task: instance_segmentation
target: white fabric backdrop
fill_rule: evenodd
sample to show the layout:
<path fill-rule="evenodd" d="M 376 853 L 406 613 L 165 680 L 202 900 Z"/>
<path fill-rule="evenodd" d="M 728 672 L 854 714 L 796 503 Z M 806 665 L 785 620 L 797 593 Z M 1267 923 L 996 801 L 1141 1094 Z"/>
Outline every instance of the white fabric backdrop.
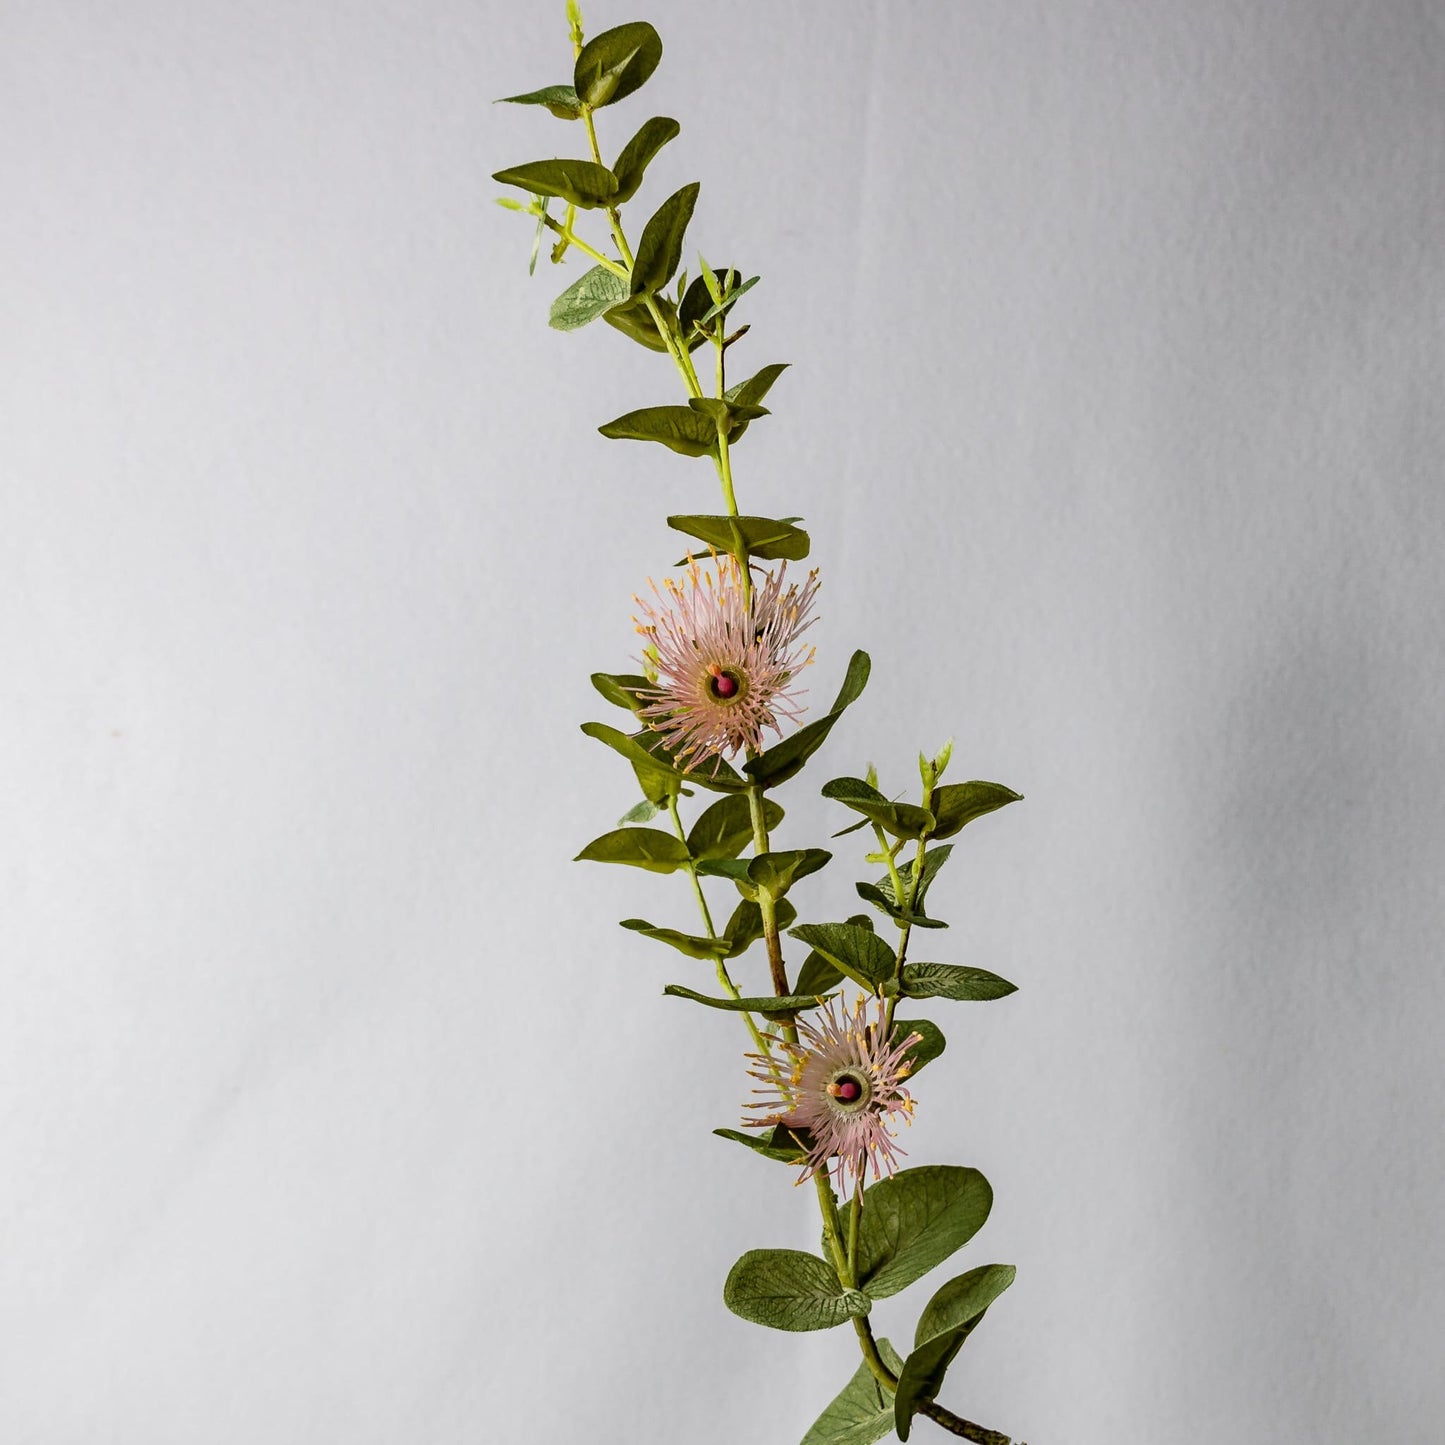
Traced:
<path fill-rule="evenodd" d="M 795 1441 L 854 1366 L 850 1338 L 770 1335 L 725 1313 L 720 1281 L 745 1247 L 812 1243 L 812 1200 L 707 1129 L 737 1119 L 742 1030 L 659 994 L 689 963 L 615 928 L 620 916 L 690 919 L 678 880 L 567 862 L 629 804 L 630 777 L 576 727 L 605 713 L 586 673 L 628 666 L 630 594 L 679 552 L 662 515 L 714 505 L 708 464 L 596 436 L 598 422 L 675 394 L 669 368 L 609 331 L 549 332 L 545 307 L 578 268 L 526 278 L 527 223 L 494 207 L 490 170 L 582 143 L 546 114 L 487 102 L 567 74 L 561 0 L 358 0 L 354 3 L 9 0 L 0 11 L 0 818 L 0 1438 L 22 1445 Z M 902 789 L 916 749 L 957 735 L 956 776 L 1003 780 L 1028 801 L 968 830 L 938 891 L 949 954 L 1019 981 L 1014 1000 L 952 1013 L 950 1052 L 925 1076 L 911 1159 L 975 1163 L 996 1186 L 995 1214 L 965 1261 L 1013 1260 L 1021 1275 L 956 1366 L 948 1401 L 1034 1443 L 1435 1440 L 1445 1411 L 1442 1068 L 1442 230 L 1445 213 L 1445 14 L 1437 3 L 957 3 L 691 6 L 651 7 L 668 51 L 648 90 L 604 117 L 610 151 L 650 112 L 677 115 L 684 133 L 654 164 L 643 202 L 702 179 L 693 246 L 761 274 L 739 363 L 794 362 L 737 456 L 744 509 L 806 515 L 826 583 L 814 691 L 829 696 L 854 645 L 873 652 L 874 683 L 792 796 L 785 847 L 841 826 L 816 786 L 871 759 Z M 855 838 L 798 897 L 815 918 L 848 908 Z M 879 1307 L 883 1330 L 906 1334 L 928 1286 Z M 639 15 L 592 3 L 593 31 Z"/>

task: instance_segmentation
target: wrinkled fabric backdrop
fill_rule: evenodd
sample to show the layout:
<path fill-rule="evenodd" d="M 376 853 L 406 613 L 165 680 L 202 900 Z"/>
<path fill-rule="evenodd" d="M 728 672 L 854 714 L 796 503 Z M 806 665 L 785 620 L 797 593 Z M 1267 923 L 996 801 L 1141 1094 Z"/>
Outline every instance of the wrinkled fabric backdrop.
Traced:
<path fill-rule="evenodd" d="M 730 1317 L 719 1287 L 744 1248 L 815 1245 L 814 1202 L 779 1170 L 708 1134 L 739 1119 L 744 1031 L 659 991 L 709 971 L 616 927 L 628 915 L 687 927 L 692 904 L 679 880 L 568 861 L 631 804 L 631 774 L 576 726 L 609 713 L 586 674 L 630 666 L 632 594 L 681 553 L 663 515 L 716 507 L 709 464 L 597 436 L 599 422 L 679 395 L 670 367 L 601 325 L 571 336 L 547 330 L 547 303 L 581 268 L 526 267 L 530 225 L 494 206 L 493 169 L 582 146 L 581 130 L 493 99 L 567 76 L 562 0 L 358 0 L 354 3 L 9 0 L 0 11 L 0 1162 L 0 1438 L 18 1445 L 474 1445 L 479 1442 L 795 1442 L 856 1364 L 850 1333 L 783 1337 Z M 1442 898 L 1442 282 L 1445 278 L 1445 13 L 1438 3 L 853 3 L 614 6 L 591 0 L 589 29 L 651 17 L 667 51 L 648 89 L 600 119 L 609 154 L 651 113 L 680 118 L 630 222 L 684 181 L 703 181 L 689 251 L 760 273 L 736 367 L 793 362 L 736 457 L 743 510 L 806 516 L 824 578 L 813 696 L 830 697 L 853 646 L 873 653 L 873 684 L 786 801 L 782 847 L 818 842 L 847 819 L 817 788 L 875 760 L 890 791 L 913 787 L 915 752 L 957 737 L 953 777 L 1002 780 L 1028 800 L 967 830 L 934 897 L 955 926 L 928 955 L 994 968 L 1022 986 L 1010 1001 L 949 1012 L 949 1051 L 922 1081 L 910 1161 L 976 1164 L 995 1185 L 995 1215 L 958 1265 L 1012 1260 L 1020 1276 L 954 1367 L 946 1401 L 1035 1445 L 1436 1439 L 1445 1402 Z M 852 912 L 859 838 L 794 896 L 814 919 Z M 928 1284 L 878 1306 L 880 1331 L 907 1337 Z"/>

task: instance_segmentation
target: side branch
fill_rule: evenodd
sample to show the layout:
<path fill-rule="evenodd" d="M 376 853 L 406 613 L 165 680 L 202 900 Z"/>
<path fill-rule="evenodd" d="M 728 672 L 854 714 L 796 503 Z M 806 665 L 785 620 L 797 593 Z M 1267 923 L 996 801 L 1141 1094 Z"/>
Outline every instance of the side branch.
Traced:
<path fill-rule="evenodd" d="M 954 1414 L 934 1401 L 920 1403 L 917 1412 L 931 1419 L 949 1433 L 965 1438 L 979 1445 L 1012 1445 L 1010 1437 L 977 1424 Z"/>

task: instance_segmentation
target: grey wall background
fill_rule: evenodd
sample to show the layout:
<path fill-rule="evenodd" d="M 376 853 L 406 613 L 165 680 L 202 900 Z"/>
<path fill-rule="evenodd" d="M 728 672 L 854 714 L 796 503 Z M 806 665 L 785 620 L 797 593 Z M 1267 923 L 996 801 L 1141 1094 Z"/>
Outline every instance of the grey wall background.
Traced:
<path fill-rule="evenodd" d="M 749 1246 L 811 1244 L 811 1204 L 776 1171 L 708 1135 L 738 1115 L 742 1031 L 659 995 L 689 965 L 617 930 L 619 916 L 688 921 L 678 882 L 566 861 L 628 806 L 630 779 L 575 728 L 602 709 L 585 675 L 628 663 L 630 594 L 678 553 L 662 515 L 713 505 L 708 464 L 598 438 L 598 422 L 674 393 L 669 369 L 601 326 L 568 338 L 545 328 L 546 304 L 578 271 L 526 277 L 527 223 L 494 207 L 490 170 L 581 142 L 546 115 L 487 102 L 567 73 L 561 3 L 6 3 L 0 9 L 0 468 L 0 879 L 0 1437 L 23 1444 L 795 1440 L 854 1366 L 843 1336 L 776 1337 L 731 1318 L 717 1296 L 729 1263 Z M 955 1370 L 950 1402 L 1037 1445 L 1438 1438 L 1442 1385 L 1442 1099 L 1441 366 L 1445 12 L 1434 3 L 753 4 L 650 7 L 668 51 L 648 91 L 605 117 L 610 151 L 650 112 L 683 120 L 643 199 L 703 179 L 693 244 L 761 274 L 744 362 L 794 362 L 738 456 L 744 508 L 807 515 L 826 582 L 814 691 L 829 696 L 854 645 L 874 653 L 874 684 L 792 799 L 785 846 L 841 826 L 816 786 L 871 759 L 902 789 L 916 749 L 957 735 L 957 774 L 1005 780 L 1029 801 L 968 830 L 940 893 L 949 957 L 997 968 L 1023 986 L 1009 1003 L 957 1012 L 908 1142 L 913 1160 L 973 1162 L 995 1183 L 996 1213 L 964 1261 L 1014 1260 L 1021 1274 Z M 857 873 L 847 842 L 799 899 L 815 917 L 838 916 Z M 928 1287 L 879 1307 L 883 1330 L 907 1334 Z M 592 0 L 592 29 L 635 17 Z"/>

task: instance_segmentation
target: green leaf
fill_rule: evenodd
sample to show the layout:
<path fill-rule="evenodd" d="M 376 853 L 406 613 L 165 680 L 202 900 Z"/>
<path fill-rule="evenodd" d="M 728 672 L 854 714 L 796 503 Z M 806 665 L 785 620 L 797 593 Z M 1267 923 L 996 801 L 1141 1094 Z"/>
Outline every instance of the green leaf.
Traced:
<path fill-rule="evenodd" d="M 659 806 L 649 798 L 645 798 L 625 813 L 619 820 L 619 827 L 635 823 L 648 823 L 655 817 L 660 810 Z"/>
<path fill-rule="evenodd" d="M 915 1076 L 926 1064 L 939 1056 L 945 1050 L 946 1042 L 942 1031 L 930 1021 L 925 1019 L 899 1019 L 895 1017 L 891 1040 L 900 1042 L 911 1034 L 917 1033 L 921 1038 L 910 1048 L 907 1058 L 911 1077 Z"/>
<path fill-rule="evenodd" d="M 930 796 L 930 809 L 938 820 L 931 837 L 944 839 L 957 833 L 968 823 L 979 817 L 1022 799 L 1022 795 L 1000 784 L 975 780 L 963 783 L 945 785 L 935 789 Z"/>
<path fill-rule="evenodd" d="M 796 991 L 800 993 L 811 993 L 825 992 L 838 984 L 845 975 L 814 948 L 806 957 L 797 982 Z M 859 914 L 850 917 L 846 922 L 851 925 L 863 928 L 871 932 L 874 928 L 871 920 L 867 915 Z"/>
<path fill-rule="evenodd" d="M 745 900 L 756 902 L 759 892 L 749 877 L 748 870 L 750 859 L 705 859 L 699 861 L 696 866 L 697 873 L 702 876 L 714 876 L 727 878 L 734 883 Z"/>
<path fill-rule="evenodd" d="M 809 534 L 795 526 L 796 518 L 774 519 L 750 516 L 735 517 L 685 514 L 670 516 L 666 520 L 671 528 L 702 541 L 720 553 L 736 553 L 740 545 L 751 556 L 764 560 L 801 560 L 808 555 L 810 546 Z"/>
<path fill-rule="evenodd" d="M 709 308 L 698 321 L 701 326 L 714 318 L 727 312 L 736 301 L 762 279 L 756 275 L 739 285 L 729 287 L 724 295 Z"/>
<path fill-rule="evenodd" d="M 866 1294 L 842 1287 L 833 1268 L 816 1256 L 799 1250 L 750 1250 L 735 1263 L 724 1285 L 724 1302 L 732 1312 L 750 1321 L 781 1330 L 804 1331 L 830 1328 L 867 1314 L 872 1305 Z"/>
<path fill-rule="evenodd" d="M 807 1144 L 797 1142 L 800 1138 L 806 1141 L 809 1137 L 805 1130 L 791 1129 L 783 1125 L 775 1125 L 767 1133 L 751 1134 L 738 1130 L 718 1128 L 712 1131 L 715 1135 L 737 1142 L 770 1159 L 794 1165 L 805 1163 L 808 1156 Z"/>
<path fill-rule="evenodd" d="M 605 834 L 587 844 L 574 861 L 593 861 L 626 864 L 665 874 L 673 872 L 689 860 L 685 844 L 670 834 L 648 827 L 624 827 Z"/>
<path fill-rule="evenodd" d="M 748 878 L 756 889 L 770 893 L 775 899 L 781 899 L 795 882 L 823 868 L 832 859 L 832 854 L 820 849 L 775 851 L 755 856 L 748 862 Z"/>
<path fill-rule="evenodd" d="M 799 993 L 816 993 L 825 992 L 840 983 L 845 975 L 830 963 L 815 949 L 810 952 L 805 960 L 797 980 L 796 988 Z"/>
<path fill-rule="evenodd" d="M 508 103 L 545 106 L 553 115 L 566 120 L 574 120 L 580 117 L 581 109 L 577 92 L 572 85 L 552 85 L 529 93 L 501 98 L 496 103 Z"/>
<path fill-rule="evenodd" d="M 915 909 L 921 912 L 931 886 L 936 876 L 951 855 L 954 845 L 945 844 L 929 848 L 925 854 L 917 887 L 913 895 Z M 893 894 L 891 875 L 883 880 L 881 885 L 891 899 Z M 911 883 L 911 867 L 904 871 L 905 902 Z"/>
<path fill-rule="evenodd" d="M 628 296 L 628 281 L 602 265 L 596 265 L 583 274 L 553 301 L 549 314 L 549 326 L 564 331 L 576 330 L 599 317 L 610 307 Z"/>
<path fill-rule="evenodd" d="M 897 922 L 923 928 L 944 928 L 948 926 L 945 922 L 929 917 L 924 910 L 925 901 L 932 882 L 953 851 L 953 844 L 943 844 L 926 852 L 915 896 L 915 905 L 912 911 L 900 905 L 896 898 L 891 876 L 886 876 L 874 884 L 859 883 L 854 886 L 859 895 Z M 905 900 L 911 888 L 911 866 L 906 866 L 902 873 Z"/>
<path fill-rule="evenodd" d="M 785 363 L 779 364 L 775 363 L 764 367 L 752 377 L 726 390 L 724 396 L 729 400 L 747 404 L 757 404 L 761 402 L 783 371 L 787 369 L 789 364 Z"/>
<path fill-rule="evenodd" d="M 742 954 L 764 936 L 764 926 L 760 907 L 756 901 L 745 897 L 738 905 L 724 929 L 723 936 L 729 943 L 728 958 Z M 796 919 L 796 910 L 785 900 L 779 899 L 775 907 L 775 918 L 780 931 L 788 926 Z"/>
<path fill-rule="evenodd" d="M 866 1189 L 859 1238 L 859 1286 L 875 1299 L 893 1295 L 935 1267 L 973 1237 L 987 1219 L 993 1195 L 985 1177 L 975 1169 L 952 1166 L 925 1166 L 902 1171 Z"/>
<path fill-rule="evenodd" d="M 602 742 L 632 763 L 650 799 L 657 799 L 650 786 L 656 782 L 664 797 L 679 791 L 684 780 L 716 792 L 740 792 L 747 786 L 732 768 L 720 759 L 711 760 L 690 771 L 678 768 L 661 735 L 650 731 L 627 735 L 605 724 L 590 722 L 580 726 L 584 733 Z"/>
<path fill-rule="evenodd" d="M 952 1280 L 938 1290 L 923 1311 L 916 1330 L 915 1347 L 901 1370 L 894 1405 L 894 1423 L 901 1440 L 908 1440 L 913 1415 L 921 1403 L 936 1398 L 952 1360 L 994 1301 L 1013 1283 L 1016 1272 L 1012 1265 L 984 1265 Z"/>
<path fill-rule="evenodd" d="M 740 405 L 758 405 L 779 375 L 787 368 L 787 364 L 772 364 L 763 368 L 751 378 L 728 389 L 724 394 L 725 398 Z M 730 440 L 734 443 L 739 440 L 747 428 L 748 423 L 744 420 L 736 427 Z"/>
<path fill-rule="evenodd" d="M 615 306 L 603 314 L 604 321 L 650 350 L 661 353 L 669 350 L 668 344 L 654 322 L 643 297 L 632 297 L 627 301 Z M 664 306 L 665 298 L 656 298 L 656 304 L 660 307 Z"/>
<path fill-rule="evenodd" d="M 818 1006 L 821 1000 L 813 995 L 795 995 L 748 997 L 735 999 L 709 997 L 681 985 L 669 984 L 663 989 L 664 995 L 688 999 L 714 1009 L 754 1013 L 769 1017 L 789 1017 Z"/>
<path fill-rule="evenodd" d="M 663 761 L 658 760 L 639 744 L 636 736 L 625 734 L 602 723 L 587 723 L 580 726 L 583 733 L 595 738 L 625 757 L 632 765 L 646 797 L 651 801 L 665 803 L 668 798 L 676 795 L 681 785 L 681 776 Z"/>
<path fill-rule="evenodd" d="M 793 777 L 826 739 L 833 726 L 850 704 L 857 699 L 866 685 L 870 669 L 869 656 L 860 650 L 852 654 L 843 685 L 829 713 L 799 730 L 745 765 L 744 770 L 750 777 L 769 788 Z"/>
<path fill-rule="evenodd" d="M 872 989 L 893 975 L 896 959 L 893 950 L 870 929 L 851 923 L 803 924 L 790 930 L 790 935 L 808 944 L 826 960 L 865 988 Z"/>
<path fill-rule="evenodd" d="M 643 751 L 653 760 L 654 764 L 669 767 L 679 778 L 717 792 L 728 793 L 744 791 L 747 785 L 735 770 L 720 757 L 712 757 L 699 760 L 690 768 L 682 765 L 661 734 L 654 730 L 648 729 L 635 736 Z"/>
<path fill-rule="evenodd" d="M 860 1365 L 850 1381 L 819 1417 L 800 1445 L 873 1445 L 892 1431 L 895 1417 L 893 1399 L 878 1383 L 865 1361 Z M 902 1368 L 902 1362 L 886 1337 L 877 1339 L 878 1350 L 888 1368 L 896 1375 Z"/>
<path fill-rule="evenodd" d="M 631 22 L 603 32 L 585 45 L 577 57 L 574 69 L 574 89 L 583 102 L 595 109 L 614 103 L 639 89 L 655 70 L 662 56 L 662 42 L 655 28 L 647 22 Z"/>
<path fill-rule="evenodd" d="M 770 414 L 767 409 L 759 406 L 745 406 L 716 398 L 697 397 L 689 399 L 688 405 L 694 410 L 708 417 L 713 423 L 715 428 L 731 438 L 739 435 L 748 422 Z"/>
<path fill-rule="evenodd" d="M 752 821 L 749 800 L 744 794 L 731 794 L 713 803 L 699 816 L 688 834 L 687 845 L 690 855 L 695 859 L 735 858 L 753 839 Z M 763 818 L 765 827 L 770 832 L 778 827 L 784 816 L 783 808 L 771 800 L 763 800 Z"/>
<path fill-rule="evenodd" d="M 1012 983 L 986 970 L 970 967 L 921 962 L 904 964 L 902 993 L 915 998 L 937 997 L 963 1001 L 981 1001 L 999 999 L 1018 990 Z"/>
<path fill-rule="evenodd" d="M 896 922 L 922 928 L 947 928 L 948 924 L 919 913 L 911 913 L 896 906 L 892 901 L 891 890 L 885 891 L 883 884 L 869 884 L 860 882 L 855 884 L 855 890 L 861 898 L 870 903 Z"/>
<path fill-rule="evenodd" d="M 676 120 L 665 117 L 653 117 L 646 121 L 623 149 L 613 167 L 619 186 L 613 203 L 620 206 L 630 200 L 642 183 L 646 168 L 662 147 L 680 134 L 680 125 Z"/>
<path fill-rule="evenodd" d="M 602 673 L 593 673 L 590 680 L 600 694 L 615 705 L 633 712 L 655 700 L 656 688 L 644 675 L 613 675 Z"/>
<path fill-rule="evenodd" d="M 626 414 L 600 427 L 601 434 L 609 438 L 656 441 L 683 455 L 697 457 L 713 455 L 718 441 L 716 428 L 708 418 L 686 406 L 666 405 L 640 409 Z"/>
<path fill-rule="evenodd" d="M 527 163 L 494 173 L 493 179 L 504 184 L 513 185 L 537 195 L 559 197 L 580 208 L 590 209 L 607 204 L 614 198 L 617 190 L 617 178 L 610 170 L 591 161 L 576 159 L 551 159 Z"/>
<path fill-rule="evenodd" d="M 690 222 L 700 189 L 699 183 L 688 183 L 665 200 L 646 225 L 636 248 L 631 280 L 631 294 L 660 291 L 675 273 L 680 262 L 682 246 L 687 226 Z"/>
<path fill-rule="evenodd" d="M 657 927 L 641 919 L 622 920 L 620 926 L 669 945 L 688 956 L 706 961 L 712 961 L 728 956 L 729 945 L 726 939 L 711 940 L 701 936 L 689 935 L 673 929 Z"/>
<path fill-rule="evenodd" d="M 863 780 L 847 777 L 832 780 L 822 788 L 822 796 L 840 802 L 879 825 L 895 838 L 918 839 L 934 825 L 934 816 L 923 808 L 907 804 L 890 802 L 884 795 Z"/>
<path fill-rule="evenodd" d="M 708 273 L 705 269 L 703 274 L 696 277 L 686 289 L 679 307 L 678 320 L 684 336 L 697 335 L 699 340 L 704 339 L 701 334 L 694 331 L 703 316 L 714 304 L 707 278 Z M 726 269 L 714 276 L 715 280 L 734 285 L 741 279 L 738 270 Z"/>

